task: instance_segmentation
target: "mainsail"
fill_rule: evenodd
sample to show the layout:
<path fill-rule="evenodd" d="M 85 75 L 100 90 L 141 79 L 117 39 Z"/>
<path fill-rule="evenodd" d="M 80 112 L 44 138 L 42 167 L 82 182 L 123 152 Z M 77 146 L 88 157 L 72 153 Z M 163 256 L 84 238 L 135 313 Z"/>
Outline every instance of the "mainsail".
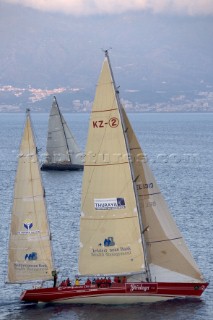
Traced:
<path fill-rule="evenodd" d="M 47 163 L 61 163 L 66 162 L 78 165 L 82 165 L 81 153 L 79 148 L 76 143 L 74 138 L 58 106 L 56 98 L 54 97 L 50 114 L 49 119 L 48 127 L 47 150 Z"/>
<path fill-rule="evenodd" d="M 79 268 L 80 274 L 88 274 L 92 275 L 103 274 L 127 274 L 143 272 L 145 268 L 144 253 L 141 238 L 141 232 L 139 224 L 139 217 L 133 184 L 127 148 L 123 132 L 121 116 L 120 117 L 119 103 L 111 70 L 107 55 L 106 55 L 101 72 L 97 87 L 90 120 L 85 162 L 82 191 L 82 202 L 80 226 L 80 241 Z"/>
<path fill-rule="evenodd" d="M 166 203 L 146 160 L 129 121 L 124 109 L 122 108 L 124 122 L 131 155 L 132 165 L 136 179 L 137 191 L 140 204 L 144 229 L 145 230 L 144 235 L 146 241 L 148 257 L 148 262 L 151 266 L 152 274 L 154 279 L 168 281 L 169 278 L 174 281 L 183 280 L 185 276 L 199 280 L 203 279 L 200 271 L 185 243 L 183 237 L 175 223 L 170 213 Z"/>
<path fill-rule="evenodd" d="M 8 283 L 18 283 L 30 281 L 40 281 L 52 279 L 53 262 L 49 227 L 47 217 L 47 213 L 45 201 L 45 193 L 42 184 L 36 147 L 30 119 L 29 111 L 27 111 L 26 123 L 20 147 L 19 157 L 14 189 L 14 197 L 11 220 L 11 225 L 9 245 L 8 274 Z"/>

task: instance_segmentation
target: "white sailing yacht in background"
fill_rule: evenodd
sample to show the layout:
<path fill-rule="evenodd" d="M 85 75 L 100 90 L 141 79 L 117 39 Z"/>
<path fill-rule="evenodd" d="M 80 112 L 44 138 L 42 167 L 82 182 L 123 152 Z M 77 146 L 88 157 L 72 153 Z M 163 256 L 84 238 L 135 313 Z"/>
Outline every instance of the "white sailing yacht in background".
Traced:
<path fill-rule="evenodd" d="M 54 97 L 49 117 L 48 130 L 47 145 L 46 149 L 47 153 L 46 162 L 41 165 L 41 170 L 83 170 L 83 165 L 82 154 L 62 114 L 60 110 L 57 102 L 56 97 Z"/>
<path fill-rule="evenodd" d="M 37 301 L 48 302 L 122 304 L 145 302 L 153 302 L 178 298 L 199 298 L 209 284 L 205 281 L 184 240 L 172 217 L 147 162 L 143 162 L 143 154 L 124 109 L 121 105 L 112 72 L 107 50 L 99 79 L 90 119 L 83 179 L 81 207 L 79 267 L 80 277 L 88 277 L 95 278 L 116 276 L 122 279 L 121 284 L 113 280 L 110 286 L 105 282 L 99 286 L 98 284 L 83 284 L 79 286 L 36 289 L 24 291 L 21 296 L 21 301 Z"/>
<path fill-rule="evenodd" d="M 52 280 L 53 263 L 51 243 L 51 239 L 48 221 L 45 200 L 45 192 L 43 188 L 34 136 L 32 128 L 29 110 L 27 110 L 25 127 L 20 147 L 17 170 L 14 189 L 14 196 L 11 219 L 8 261 L 8 277 L 7 282 L 12 283 L 21 283 L 26 282 Z"/>

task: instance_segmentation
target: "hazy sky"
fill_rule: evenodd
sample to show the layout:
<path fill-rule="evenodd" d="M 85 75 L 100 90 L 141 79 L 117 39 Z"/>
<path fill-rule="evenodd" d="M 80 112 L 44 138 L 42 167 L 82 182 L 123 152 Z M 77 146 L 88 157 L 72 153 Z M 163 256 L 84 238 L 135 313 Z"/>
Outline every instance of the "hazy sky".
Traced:
<path fill-rule="evenodd" d="M 165 13 L 170 12 L 179 14 L 190 15 L 209 15 L 213 14 L 213 0 L 3 0 L 4 2 L 18 4 L 40 10 L 45 11 L 52 11 L 68 13 L 78 15 L 82 15 L 101 14 L 105 13 L 112 14 L 121 13 L 129 11 L 136 11 L 140 10 L 143 11 L 148 10 L 157 13 Z"/>

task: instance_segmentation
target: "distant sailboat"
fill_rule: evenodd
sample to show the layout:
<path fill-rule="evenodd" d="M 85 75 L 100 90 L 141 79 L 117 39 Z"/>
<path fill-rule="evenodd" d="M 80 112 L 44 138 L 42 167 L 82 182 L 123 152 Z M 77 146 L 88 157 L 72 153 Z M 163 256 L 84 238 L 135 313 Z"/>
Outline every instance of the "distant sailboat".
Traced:
<path fill-rule="evenodd" d="M 51 244 L 51 239 L 47 216 L 47 211 L 45 201 L 45 194 L 40 173 L 39 164 L 35 142 L 31 124 L 29 110 L 27 110 L 26 121 L 25 127 L 20 147 L 18 163 L 14 189 L 14 196 L 11 219 L 11 224 L 9 246 L 8 269 L 8 277 L 7 282 L 12 283 L 21 283 L 26 282 L 52 280 L 53 262 Z"/>
<path fill-rule="evenodd" d="M 173 219 L 151 171 L 147 163 L 143 162 L 143 154 L 125 111 L 121 105 L 115 84 L 107 50 L 97 87 L 90 120 L 83 180 L 81 207 L 79 267 L 80 277 L 100 278 L 96 283 L 70 287 L 46 288 L 35 290 L 25 290 L 21 296 L 21 301 L 37 301 L 48 302 L 122 304 L 162 301 L 177 298 L 199 298 L 209 284 L 205 281 L 197 265 L 187 247 L 180 232 Z M 105 280 L 101 281 L 100 277 L 113 277 L 117 277 L 109 285 Z M 117 282 L 118 278 L 122 279 L 121 283 Z"/>
<path fill-rule="evenodd" d="M 83 166 L 82 155 L 79 148 L 76 143 L 74 138 L 60 110 L 57 102 L 56 97 L 54 97 L 50 114 L 49 119 L 48 129 L 47 146 L 47 153 L 46 162 L 41 165 L 41 170 L 83 170 Z"/>

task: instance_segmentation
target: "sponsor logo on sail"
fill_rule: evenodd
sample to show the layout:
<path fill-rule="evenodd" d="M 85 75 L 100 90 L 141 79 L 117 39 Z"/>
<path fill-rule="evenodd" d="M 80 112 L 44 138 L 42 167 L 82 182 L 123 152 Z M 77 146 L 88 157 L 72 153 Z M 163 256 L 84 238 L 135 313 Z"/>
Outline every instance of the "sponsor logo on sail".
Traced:
<path fill-rule="evenodd" d="M 108 198 L 104 199 L 94 199 L 94 206 L 96 210 L 107 210 L 124 209 L 126 207 L 125 204 L 125 199 L 123 198 Z"/>
<path fill-rule="evenodd" d="M 45 275 L 49 274 L 48 273 L 48 265 L 45 263 L 35 263 L 31 262 L 25 263 L 27 262 L 21 263 L 14 262 L 14 269 L 18 271 L 25 272 L 44 272 Z"/>
<path fill-rule="evenodd" d="M 33 222 L 30 220 L 25 220 L 24 223 L 24 227 L 29 231 L 33 226 Z"/>
<path fill-rule="evenodd" d="M 107 247 L 115 246 L 115 243 L 113 237 L 107 237 L 109 238 L 105 238 L 104 242 L 104 246 Z"/>
<path fill-rule="evenodd" d="M 26 253 L 25 256 L 25 260 L 37 260 L 37 253 L 36 252 L 32 252 L 30 253 Z"/>
<path fill-rule="evenodd" d="M 33 220 L 27 219 L 23 222 L 23 227 L 26 229 L 23 231 L 18 231 L 17 234 L 35 234 L 40 233 L 40 230 L 35 230 L 33 229 L 34 225 L 32 221 Z"/>
<path fill-rule="evenodd" d="M 91 256 L 96 257 L 116 257 L 127 256 L 131 256 L 132 253 L 130 245 L 124 246 L 118 246 L 114 241 L 113 237 L 107 237 L 109 238 L 105 238 L 104 243 L 99 243 L 98 246 L 91 249 Z"/>

